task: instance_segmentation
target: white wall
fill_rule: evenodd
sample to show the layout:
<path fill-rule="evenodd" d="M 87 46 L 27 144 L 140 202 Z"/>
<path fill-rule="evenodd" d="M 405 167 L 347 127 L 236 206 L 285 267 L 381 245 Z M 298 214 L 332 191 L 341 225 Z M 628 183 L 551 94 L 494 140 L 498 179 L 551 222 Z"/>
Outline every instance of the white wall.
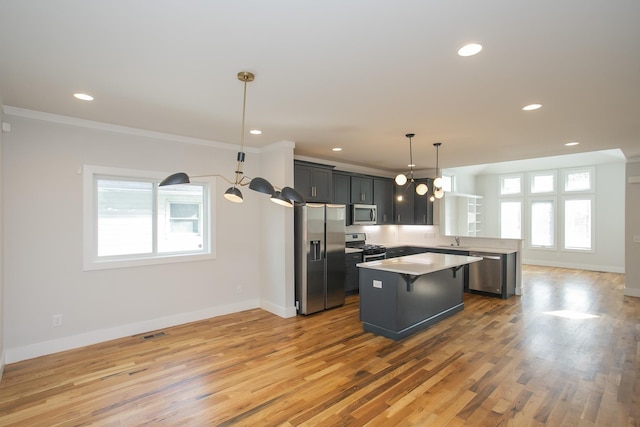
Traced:
<path fill-rule="evenodd" d="M 572 252 L 559 250 L 546 250 L 530 248 L 527 240 L 523 240 L 522 262 L 526 264 L 553 266 L 591 270 L 624 273 L 625 269 L 624 241 L 625 217 L 624 211 L 625 201 L 624 187 L 625 165 L 622 161 L 595 165 L 596 177 L 596 186 L 595 209 L 593 215 L 595 222 L 595 249 L 594 253 Z M 479 175 L 476 180 L 477 193 L 484 197 L 483 203 L 484 213 L 484 227 L 485 235 L 499 236 L 499 175 Z M 522 209 L 528 209 L 526 199 Z M 527 226 L 526 220 L 523 224 L 523 232 Z"/>
<path fill-rule="evenodd" d="M 3 191 L 4 183 L 2 162 L 3 156 L 3 132 L 0 128 L 0 380 L 1 380 L 5 364 L 5 355 L 3 342 L 4 338 L 3 334 L 4 318 L 5 311 L 4 306 L 4 218 Z M 3 121 L 3 112 L 0 107 L 0 127 Z M 2 106 L 2 99 L 0 99 L 0 106 Z"/>
<path fill-rule="evenodd" d="M 637 297 L 640 297 L 640 242 L 633 242 L 633 236 L 640 236 L 640 183 L 630 183 L 628 179 L 633 177 L 637 180 L 640 176 L 640 158 L 635 158 L 628 162 L 626 166 L 626 175 L 625 186 L 626 192 L 625 221 L 626 225 L 625 240 L 625 254 L 626 264 L 625 287 L 625 295 Z"/>
<path fill-rule="evenodd" d="M 12 124 L 12 132 L 4 135 L 2 163 L 4 182 L 5 249 L 5 289 L 4 346 L 7 363 L 122 336 L 140 333 L 177 324 L 260 306 L 262 293 L 274 306 L 294 305 L 278 296 L 278 287 L 293 289 L 293 271 L 281 273 L 288 268 L 282 260 L 269 269 L 276 278 L 264 279 L 264 254 L 269 245 L 262 236 L 265 208 L 261 194 L 243 188 L 245 203 L 239 204 L 229 203 L 221 196 L 228 185 L 218 178 L 215 224 L 217 259 L 139 267 L 91 271 L 83 271 L 82 200 L 82 176 L 77 173 L 84 164 L 144 170 L 156 170 L 167 174 L 182 170 L 195 175 L 217 173 L 233 177 L 237 146 L 190 140 L 146 132 L 28 112 L 10 109 L 4 119 Z M 280 176 L 293 182 L 292 147 L 268 155 L 275 161 L 286 152 L 290 171 L 280 162 Z M 259 175 L 261 153 L 247 150 L 245 173 L 249 176 Z M 269 212 L 267 218 L 283 229 L 289 226 L 288 214 L 281 209 Z M 63 326 L 53 328 L 52 314 L 63 314 Z"/>
<path fill-rule="evenodd" d="M 267 225 L 262 227 L 260 246 L 262 257 L 262 266 L 261 307 L 282 317 L 291 317 L 296 316 L 294 290 L 294 286 L 283 286 L 287 283 L 294 283 L 294 262 L 293 209 L 286 209 L 270 201 L 267 195 L 261 196 L 263 206 L 262 211 Z M 261 155 L 260 162 L 260 174 L 274 184 L 279 183 L 278 187 L 288 186 L 293 187 L 293 142 L 284 141 L 279 144 L 275 144 Z"/>

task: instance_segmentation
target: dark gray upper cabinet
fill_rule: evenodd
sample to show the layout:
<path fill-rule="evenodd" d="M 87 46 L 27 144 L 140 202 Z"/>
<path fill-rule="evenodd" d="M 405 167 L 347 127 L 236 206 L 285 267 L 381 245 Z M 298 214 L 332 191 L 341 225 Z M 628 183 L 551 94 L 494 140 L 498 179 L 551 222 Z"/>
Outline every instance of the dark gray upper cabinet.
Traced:
<path fill-rule="evenodd" d="M 418 195 L 414 189 L 414 224 L 425 225 L 433 225 L 433 202 L 429 199 L 433 194 L 433 180 L 429 178 L 421 179 L 416 180 L 415 184 L 425 183 L 428 188 L 428 193 L 423 196 Z"/>
<path fill-rule="evenodd" d="M 350 174 L 334 171 L 332 175 L 333 181 L 333 202 L 337 204 L 342 204 L 349 205 L 351 202 L 351 176 Z"/>
<path fill-rule="evenodd" d="M 331 203 L 333 200 L 332 166 L 328 166 L 310 163 L 296 161 L 294 164 L 294 188 L 304 197 L 307 202 L 322 202 Z"/>
<path fill-rule="evenodd" d="M 415 185 L 411 184 L 401 186 L 396 186 L 395 191 L 396 198 L 395 199 L 395 224 L 410 225 L 414 224 L 414 204 Z"/>
<path fill-rule="evenodd" d="M 352 213 L 350 208 L 351 192 L 351 174 L 334 171 L 332 175 L 333 179 L 333 203 L 338 204 L 343 204 L 347 206 L 346 213 L 345 224 L 350 226 L 352 221 L 351 219 Z"/>
<path fill-rule="evenodd" d="M 358 204 L 373 204 L 373 179 L 369 177 L 353 176 L 352 174 L 351 179 L 351 203 Z"/>
<path fill-rule="evenodd" d="M 394 224 L 395 221 L 393 216 L 394 200 L 394 183 L 392 179 L 377 178 L 373 178 L 373 204 L 377 206 L 377 224 L 383 225 L 386 224 Z"/>

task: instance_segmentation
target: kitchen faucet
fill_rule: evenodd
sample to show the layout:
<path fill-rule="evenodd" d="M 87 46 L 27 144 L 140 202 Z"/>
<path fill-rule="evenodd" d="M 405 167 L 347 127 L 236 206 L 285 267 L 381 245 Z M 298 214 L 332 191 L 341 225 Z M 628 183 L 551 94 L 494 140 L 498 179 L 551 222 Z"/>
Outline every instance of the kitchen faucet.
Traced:
<path fill-rule="evenodd" d="M 454 237 L 455 243 L 456 241 L 456 246 L 460 246 L 460 237 Z"/>

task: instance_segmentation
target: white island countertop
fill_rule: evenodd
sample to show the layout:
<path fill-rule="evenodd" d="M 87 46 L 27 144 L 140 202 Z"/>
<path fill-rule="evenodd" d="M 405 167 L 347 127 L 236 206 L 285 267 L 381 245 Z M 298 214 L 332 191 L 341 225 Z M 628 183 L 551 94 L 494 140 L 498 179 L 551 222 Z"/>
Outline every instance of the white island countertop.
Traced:
<path fill-rule="evenodd" d="M 357 267 L 417 276 L 426 274 L 450 268 L 457 267 L 479 261 L 483 259 L 478 257 L 433 253 L 422 253 L 413 255 L 367 262 L 358 263 Z"/>

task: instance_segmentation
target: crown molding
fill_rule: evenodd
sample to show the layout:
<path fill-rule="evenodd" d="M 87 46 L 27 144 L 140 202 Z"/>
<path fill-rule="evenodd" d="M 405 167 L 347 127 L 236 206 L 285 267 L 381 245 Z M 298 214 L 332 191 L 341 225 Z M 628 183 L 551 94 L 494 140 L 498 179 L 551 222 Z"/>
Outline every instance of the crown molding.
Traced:
<path fill-rule="evenodd" d="M 78 127 L 124 134 L 135 136 L 140 136 L 174 142 L 207 146 L 217 148 L 238 151 L 239 145 L 232 144 L 216 141 L 190 137 L 117 125 L 50 113 L 26 109 L 4 105 L 2 108 L 6 116 L 12 116 L 44 121 Z M 245 146 L 243 151 L 254 153 L 258 153 L 262 150 L 258 148 Z"/>

